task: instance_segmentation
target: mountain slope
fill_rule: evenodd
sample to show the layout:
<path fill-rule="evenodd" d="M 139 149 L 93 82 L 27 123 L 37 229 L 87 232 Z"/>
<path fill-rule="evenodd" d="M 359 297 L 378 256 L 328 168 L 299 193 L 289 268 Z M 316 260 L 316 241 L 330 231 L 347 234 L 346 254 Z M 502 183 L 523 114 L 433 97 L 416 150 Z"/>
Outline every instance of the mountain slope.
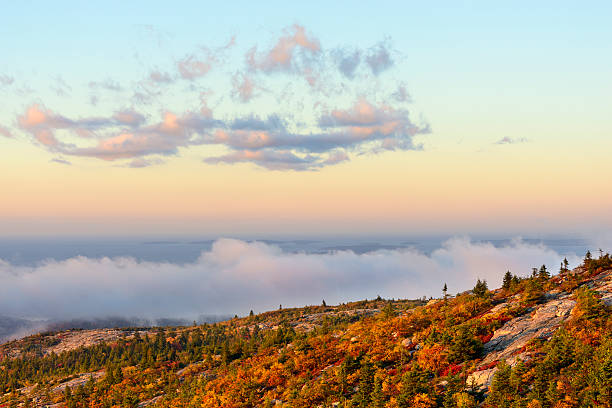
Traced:
<path fill-rule="evenodd" d="M 199 327 L 132 329 L 105 332 L 95 331 L 64 332 L 29 337 L 0 346 L 0 384 L 6 392 L 2 402 L 28 401 L 38 406 L 55 403 L 59 406 L 147 406 L 250 407 L 263 406 L 310 407 L 316 406 L 401 407 L 467 407 L 481 405 L 492 407 L 536 407 L 611 406 L 612 372 L 612 259 L 607 255 L 595 260 L 587 257 L 583 266 L 550 278 L 545 268 L 526 278 L 508 277 L 503 288 L 490 292 L 481 281 L 472 292 L 424 302 L 374 300 L 336 306 L 318 306 L 281 310 Z"/>

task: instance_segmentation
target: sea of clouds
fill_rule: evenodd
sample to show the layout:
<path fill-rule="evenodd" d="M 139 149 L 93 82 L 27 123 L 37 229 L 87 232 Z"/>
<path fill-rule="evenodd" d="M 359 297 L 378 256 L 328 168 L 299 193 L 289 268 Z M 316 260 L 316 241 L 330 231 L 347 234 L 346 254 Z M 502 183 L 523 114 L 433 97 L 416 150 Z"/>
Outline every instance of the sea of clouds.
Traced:
<path fill-rule="evenodd" d="M 487 280 L 491 288 L 498 287 L 506 270 L 519 275 L 529 275 L 531 268 L 546 264 L 553 273 L 565 256 L 573 267 L 581 261 L 579 255 L 559 253 L 543 244 L 528 243 L 518 239 L 497 247 L 489 242 L 476 242 L 464 237 L 448 239 L 437 250 L 427 253 L 408 248 L 380 250 L 359 254 L 349 250 L 324 253 L 286 252 L 275 245 L 231 239 L 219 239 L 194 262 L 180 263 L 143 261 L 130 257 L 97 258 L 75 257 L 63 261 L 47 260 L 32 266 L 16 265 L 0 259 L 0 314 L 14 317 L 55 320 L 98 319 L 113 316 L 136 317 L 144 319 L 177 318 L 195 319 L 203 315 L 248 314 L 251 309 L 257 312 L 284 307 L 320 304 L 324 298 L 329 305 L 381 295 L 386 298 L 440 297 L 442 285 L 447 282 L 450 294 L 470 289 L 478 278 Z"/>

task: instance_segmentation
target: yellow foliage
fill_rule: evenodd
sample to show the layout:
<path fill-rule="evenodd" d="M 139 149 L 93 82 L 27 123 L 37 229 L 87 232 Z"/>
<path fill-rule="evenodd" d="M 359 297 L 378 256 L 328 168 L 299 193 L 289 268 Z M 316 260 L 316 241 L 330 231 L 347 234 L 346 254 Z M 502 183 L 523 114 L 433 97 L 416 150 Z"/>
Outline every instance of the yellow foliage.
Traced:
<path fill-rule="evenodd" d="M 426 394 L 418 394 L 414 397 L 412 407 L 415 408 L 432 408 L 436 405 L 434 401 Z"/>
<path fill-rule="evenodd" d="M 473 408 L 477 406 L 475 399 L 470 395 L 466 393 L 462 392 L 460 393 L 455 393 L 453 396 L 453 400 L 454 398 L 456 405 L 457 403 L 457 408 Z"/>

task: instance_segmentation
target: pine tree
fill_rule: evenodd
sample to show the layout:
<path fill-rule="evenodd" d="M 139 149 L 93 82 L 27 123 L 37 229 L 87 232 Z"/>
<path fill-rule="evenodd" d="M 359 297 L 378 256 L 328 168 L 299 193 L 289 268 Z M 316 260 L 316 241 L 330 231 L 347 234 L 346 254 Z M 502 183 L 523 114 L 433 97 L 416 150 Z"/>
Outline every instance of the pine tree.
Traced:
<path fill-rule="evenodd" d="M 426 393 L 429 391 L 428 382 L 425 373 L 421 370 L 420 365 L 416 364 L 403 376 L 401 390 L 397 400 L 400 408 L 408 408 L 412 406 L 412 399 L 417 394 Z"/>
<path fill-rule="evenodd" d="M 545 265 L 542 265 L 539 270 L 538 273 L 538 278 L 541 280 L 547 280 L 550 278 L 550 274 L 547 269 Z"/>
<path fill-rule="evenodd" d="M 511 286 L 513 277 L 509 270 L 504 275 L 502 287 L 504 290 L 509 290 Z"/>
<path fill-rule="evenodd" d="M 443 297 L 446 302 L 447 299 L 447 294 L 448 288 L 446 282 L 445 282 L 442 290 L 443 294 Z"/>
<path fill-rule="evenodd" d="M 353 401 L 353 405 L 360 408 L 367 408 L 371 406 L 372 398 L 372 394 L 374 390 L 374 368 L 372 364 L 368 361 L 364 361 L 361 367 L 360 374 L 359 388 L 357 393 Z"/>
<path fill-rule="evenodd" d="M 503 360 L 497 365 L 497 369 L 491 385 L 491 391 L 487 399 L 490 404 L 496 407 L 503 408 L 508 408 L 510 405 L 510 400 L 512 396 L 510 393 L 511 389 L 511 384 L 510 380 L 511 376 L 511 367 Z"/>
<path fill-rule="evenodd" d="M 374 389 L 372 395 L 372 408 L 382 408 L 385 406 L 386 400 L 382 387 L 382 380 L 380 376 L 376 376 L 374 382 Z"/>
<path fill-rule="evenodd" d="M 488 288 L 486 280 L 480 281 L 482 280 L 478 279 L 475 286 L 474 285 L 473 291 L 474 295 L 475 295 L 479 297 L 485 297 L 488 291 Z"/>

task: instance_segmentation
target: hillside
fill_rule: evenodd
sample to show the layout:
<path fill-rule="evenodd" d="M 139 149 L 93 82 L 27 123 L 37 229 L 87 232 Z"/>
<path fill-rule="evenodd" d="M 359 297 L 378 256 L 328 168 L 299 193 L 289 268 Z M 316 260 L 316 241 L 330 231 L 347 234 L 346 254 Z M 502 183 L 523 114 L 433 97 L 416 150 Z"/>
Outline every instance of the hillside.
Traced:
<path fill-rule="evenodd" d="M 209 325 L 184 327 L 83 330 L 44 333 L 0 345 L 0 406 L 119 407 L 441 407 L 612 407 L 612 258 L 607 254 L 593 260 L 588 254 L 582 266 L 570 271 L 562 266 L 560 273 L 552 278 L 545 267 L 537 268 L 529 278 L 506 274 L 503 287 L 492 291 L 480 280 L 471 292 L 428 300 L 367 300 L 341 305 L 283 309 Z"/>

